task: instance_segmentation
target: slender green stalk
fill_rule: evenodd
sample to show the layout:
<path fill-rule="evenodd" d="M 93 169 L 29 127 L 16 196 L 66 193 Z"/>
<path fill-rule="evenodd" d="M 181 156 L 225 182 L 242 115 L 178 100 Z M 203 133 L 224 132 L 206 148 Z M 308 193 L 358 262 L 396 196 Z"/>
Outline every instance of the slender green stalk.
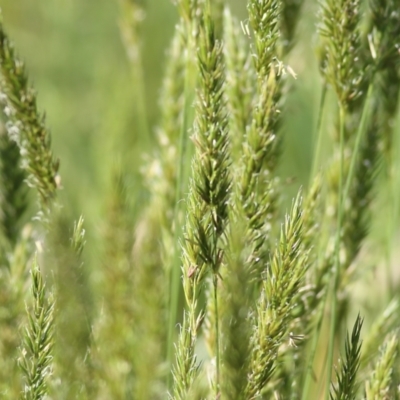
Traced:
<path fill-rule="evenodd" d="M 337 218 L 337 223 L 335 241 L 335 248 L 333 274 L 333 281 L 331 293 L 332 297 L 331 308 L 329 331 L 327 366 L 327 381 L 328 389 L 325 393 L 325 399 L 327 400 L 329 396 L 329 388 L 333 365 L 333 359 L 335 338 L 337 315 L 337 293 L 340 282 L 341 263 L 340 265 L 340 249 L 343 214 L 343 203 L 344 199 L 343 195 L 344 187 L 344 133 L 345 126 L 344 116 L 344 111 L 343 107 L 340 107 L 339 114 L 340 136 L 340 161 L 339 184 L 339 191 L 338 196 L 339 200 Z"/>
<path fill-rule="evenodd" d="M 320 168 L 321 156 L 323 140 L 322 129 L 322 125 L 325 105 L 327 92 L 327 85 L 328 84 L 324 83 L 322 89 L 319 107 L 318 112 L 317 122 L 315 134 L 316 140 L 315 150 L 313 158 L 313 163 L 311 172 L 310 176 L 310 180 L 314 179 L 317 172 L 317 168 Z"/>
<path fill-rule="evenodd" d="M 135 104 L 137 108 L 136 117 L 138 121 L 138 127 L 140 135 L 149 143 L 151 138 L 151 132 L 149 125 L 146 102 L 147 100 L 146 95 L 143 66 L 141 54 L 140 37 L 140 27 L 145 16 L 145 10 L 143 6 L 144 2 L 140 0 L 119 0 L 122 16 L 120 26 L 121 33 L 128 57 L 131 63 L 133 80 L 133 85 L 135 92 Z"/>
<path fill-rule="evenodd" d="M 369 42 L 373 58 L 376 64 L 377 76 L 377 87 L 378 91 L 377 98 L 379 98 L 378 125 L 379 136 L 382 142 L 384 158 L 386 162 L 385 170 L 389 188 L 389 200 L 387 229 L 386 248 L 386 259 L 388 296 L 389 300 L 393 295 L 393 282 L 391 271 L 391 264 L 392 252 L 391 248 L 393 235 L 397 227 L 399 195 L 395 189 L 396 185 L 395 176 L 398 169 L 395 165 L 397 144 L 394 132 L 395 123 L 394 118 L 398 109 L 400 86 L 400 69 L 398 53 L 398 49 L 393 38 L 400 36 L 400 15 L 398 11 L 398 3 L 394 0 L 370 0 L 369 5 L 371 13 Z"/>
<path fill-rule="evenodd" d="M 172 366 L 174 337 L 179 305 L 179 300 L 181 291 L 179 262 L 180 253 L 179 244 L 182 234 L 182 216 L 185 212 L 185 206 L 182 200 L 187 181 L 185 175 L 185 166 L 188 161 L 188 153 L 187 149 L 189 128 L 192 121 L 192 105 L 194 96 L 195 78 L 195 68 L 192 58 L 195 53 L 198 22 L 196 15 L 198 7 L 197 0 L 180 0 L 177 5 L 181 15 L 180 32 L 182 36 L 181 40 L 183 44 L 182 49 L 186 48 L 184 72 L 184 81 L 182 121 L 180 125 L 179 134 L 179 144 L 177 158 L 177 169 L 175 189 L 175 205 L 173 223 L 174 241 L 173 239 L 174 253 L 174 257 L 170 272 L 169 297 L 169 315 L 168 336 L 167 359 Z M 168 387 L 171 386 L 169 375 Z"/>
<path fill-rule="evenodd" d="M 214 274 L 213 279 L 214 297 L 215 319 L 215 330 L 216 340 L 215 338 L 216 346 L 216 374 L 215 383 L 217 398 L 220 392 L 220 371 L 221 367 L 220 358 L 221 358 L 220 353 L 220 337 L 219 320 L 220 316 L 218 306 L 218 280 L 219 278 L 218 274 Z"/>
<path fill-rule="evenodd" d="M 328 381 L 331 374 L 334 348 L 334 338 L 336 329 L 337 295 L 340 286 L 341 274 L 340 252 L 343 221 L 345 213 L 344 206 L 344 200 L 348 198 L 350 189 L 354 176 L 356 160 L 358 156 L 363 135 L 365 132 L 369 111 L 370 100 L 373 86 L 371 84 L 368 90 L 359 126 L 355 140 L 354 148 L 352 152 L 349 169 L 347 173 L 346 181 L 344 181 L 344 132 L 344 110 L 340 108 L 340 132 L 341 154 L 340 169 L 339 192 L 339 200 L 337 220 L 337 230 L 335 244 L 334 282 L 332 294 L 333 296 L 332 301 L 328 358 L 327 362 L 328 370 Z"/>
<path fill-rule="evenodd" d="M 365 133 L 368 120 L 370 113 L 370 102 L 372 95 L 373 89 L 373 85 L 370 83 L 366 97 L 365 102 L 363 109 L 359 126 L 357 132 L 349 168 L 346 179 L 343 194 L 343 198 L 347 199 L 349 194 L 350 188 L 354 177 L 356 161 L 359 154 L 362 141 L 363 137 Z"/>

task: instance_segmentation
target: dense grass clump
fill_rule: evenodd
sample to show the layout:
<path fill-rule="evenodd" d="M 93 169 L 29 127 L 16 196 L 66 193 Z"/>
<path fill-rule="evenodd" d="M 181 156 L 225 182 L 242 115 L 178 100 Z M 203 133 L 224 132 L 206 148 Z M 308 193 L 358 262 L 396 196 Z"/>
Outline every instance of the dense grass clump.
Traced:
<path fill-rule="evenodd" d="M 292 115 L 298 90 L 308 104 L 307 90 L 301 91 L 312 69 L 306 58 L 299 61 L 299 46 L 307 47 L 296 30 L 310 20 L 307 0 L 247 0 L 247 17 L 237 16 L 225 0 L 176 0 L 177 22 L 166 57 L 165 75 L 159 93 L 159 120 L 153 121 L 146 84 L 145 53 L 141 39 L 146 26 L 146 2 L 120 0 L 120 30 L 132 73 L 136 140 L 123 141 L 119 155 L 104 143 L 109 163 L 98 162 L 99 176 L 109 166 L 111 180 L 98 208 L 98 235 L 87 235 L 88 225 L 82 216 L 71 217 L 59 166 L 52 147 L 51 135 L 25 67 L 0 20 L 0 99 L 2 106 L 0 142 L 0 392 L 4 399 L 280 399 L 369 399 L 400 399 L 399 329 L 400 310 L 396 239 L 400 188 L 399 140 L 400 44 L 400 5 L 395 0 L 320 0 L 316 14 L 318 76 L 312 75 L 311 86 L 320 98 L 314 121 L 304 118 L 304 126 L 293 126 Z M 302 131 L 315 132 L 307 178 L 287 180 L 288 152 Z M 138 168 L 135 158 L 144 152 Z"/>

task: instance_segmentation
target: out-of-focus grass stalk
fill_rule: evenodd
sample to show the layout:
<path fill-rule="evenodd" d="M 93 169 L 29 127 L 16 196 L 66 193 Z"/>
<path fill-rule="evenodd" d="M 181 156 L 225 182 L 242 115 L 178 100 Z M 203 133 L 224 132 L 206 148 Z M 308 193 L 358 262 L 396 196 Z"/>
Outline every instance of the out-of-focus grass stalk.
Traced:
<path fill-rule="evenodd" d="M 282 0 L 282 16 L 281 23 L 282 41 L 284 49 L 284 53 L 288 53 L 293 46 L 295 42 L 295 38 L 296 30 L 304 0 Z"/>
<path fill-rule="evenodd" d="M 25 400 L 41 400 L 46 398 L 48 393 L 47 382 L 48 377 L 52 374 L 53 351 L 54 309 L 55 303 L 52 294 L 47 295 L 44 282 L 36 260 L 31 270 L 33 304 L 32 311 L 27 310 L 29 318 L 29 322 L 23 335 L 23 343 L 22 354 L 18 361 L 20 366 L 24 373 L 25 383 L 21 398 Z"/>
<path fill-rule="evenodd" d="M 323 138 L 322 131 L 325 103 L 326 105 L 327 85 L 324 81 L 322 88 L 320 101 L 318 111 L 316 128 L 314 138 L 315 147 L 314 152 L 312 163 L 312 167 L 310 177 L 310 181 L 317 175 L 317 171 L 320 167 Z"/>
<path fill-rule="evenodd" d="M 2 228 L 1 231 L 1 241 L 6 243 L 1 243 L 2 253 L 1 259 L 5 253 L 14 247 L 20 234 L 21 226 L 21 221 L 28 206 L 27 187 L 24 181 L 26 177 L 25 171 L 21 169 L 20 164 L 21 158 L 19 149 L 16 143 L 12 141 L 4 131 L 2 124 L 0 127 L 0 188 L 1 186 L 0 207 L 1 211 L 0 218 Z"/>
<path fill-rule="evenodd" d="M 152 195 L 149 206 L 149 212 L 155 214 L 161 231 L 161 258 L 163 266 L 163 272 L 168 282 L 167 286 L 168 328 L 166 355 L 169 365 L 173 365 L 173 345 L 175 337 L 178 307 L 181 289 L 179 283 L 179 267 L 176 260 L 177 256 L 177 245 L 181 232 L 181 226 L 183 222 L 183 207 L 177 195 L 179 160 L 179 142 L 183 123 L 186 69 L 187 61 L 182 57 L 186 44 L 182 36 L 183 25 L 182 21 L 175 29 L 174 36 L 168 54 L 168 62 L 166 67 L 162 90 L 160 98 L 161 118 L 156 137 L 158 148 L 156 154 L 151 162 L 147 179 L 148 185 Z M 171 377 L 168 373 L 168 383 Z"/>
<path fill-rule="evenodd" d="M 132 260 L 133 232 L 124 176 L 121 165 L 116 165 L 112 171 L 111 182 L 106 207 L 106 217 L 102 231 L 103 237 L 103 244 L 102 264 L 99 288 L 103 296 L 103 304 L 102 309 L 95 321 L 93 329 L 94 342 L 91 349 L 96 367 L 95 376 L 99 383 L 97 390 L 96 398 L 124 398 L 127 393 L 137 394 L 133 384 L 136 364 L 141 355 L 137 346 L 138 322 L 134 312 L 139 299 L 134 286 L 133 278 L 134 272 Z M 131 321 L 135 321 L 135 325 L 131 326 Z"/>
<path fill-rule="evenodd" d="M 194 96 L 196 76 L 194 60 L 198 30 L 198 0 L 178 0 L 177 5 L 181 19 L 180 24 L 176 29 L 180 30 L 182 43 L 183 44 L 185 65 L 184 70 L 184 87 L 182 121 L 180 126 L 179 143 L 177 159 L 177 172 L 175 190 L 175 204 L 173 225 L 174 233 L 174 257 L 170 274 L 169 317 L 167 358 L 172 366 L 174 336 L 179 303 L 180 285 L 180 248 L 179 243 L 182 233 L 181 215 L 185 213 L 185 206 L 182 200 L 186 181 L 185 170 L 185 166 L 188 162 L 188 145 L 189 127 L 192 120 L 192 105 Z M 170 387 L 170 381 L 167 386 Z"/>
<path fill-rule="evenodd" d="M 366 368 L 368 364 L 379 349 L 379 348 L 382 343 L 382 338 L 387 337 L 388 334 L 396 328 L 398 320 L 398 316 L 400 311 L 400 302 L 398 298 L 394 298 L 389 304 L 381 315 L 374 322 L 366 334 L 363 344 L 363 351 L 361 355 L 361 367 Z"/>
<path fill-rule="evenodd" d="M 391 337 L 387 339 L 384 345 L 381 349 L 381 356 L 376 365 L 369 379 L 365 385 L 366 400 L 381 400 L 379 399 L 387 400 L 391 398 L 390 390 L 393 367 L 395 362 L 398 350 L 398 333 L 394 333 Z"/>
<path fill-rule="evenodd" d="M 122 37 L 131 66 L 133 79 L 133 88 L 136 94 L 135 98 L 136 110 L 136 117 L 138 120 L 138 133 L 142 138 L 144 143 L 148 144 L 151 140 L 151 132 L 149 125 L 146 102 L 146 91 L 144 83 L 144 75 L 141 52 L 140 33 L 140 28 L 145 16 L 144 2 L 141 0 L 119 0 L 120 7 L 122 16 L 121 15 L 120 28 Z"/>
<path fill-rule="evenodd" d="M 341 271 L 340 252 L 343 221 L 345 213 L 344 208 L 344 202 L 348 197 L 355 170 L 355 164 L 359 153 L 362 136 L 365 132 L 369 109 L 371 95 L 373 86 L 370 84 L 366 97 L 364 106 L 351 157 L 349 169 L 345 178 L 344 175 L 344 158 L 345 140 L 344 136 L 345 112 L 344 108 L 340 105 L 340 141 L 341 151 L 339 189 L 339 199 L 337 219 L 337 228 L 335 240 L 335 255 L 333 268 L 334 278 L 334 283 L 332 289 L 332 295 L 330 329 L 330 336 L 327 361 L 328 371 L 327 378 L 330 379 L 332 369 L 334 348 L 334 341 L 337 319 L 337 295 L 339 291 L 341 281 Z"/>
<path fill-rule="evenodd" d="M 59 377 L 64 383 L 60 389 L 55 379 L 50 387 L 52 395 L 60 390 L 65 398 L 72 398 L 80 394 L 90 397 L 93 395 L 95 382 L 92 378 L 92 360 L 89 355 L 91 346 L 92 336 L 93 297 L 88 278 L 88 271 L 82 259 L 82 253 L 85 243 L 85 233 L 82 217 L 75 224 L 73 230 L 71 229 L 66 215 L 59 210 L 53 209 L 51 222 L 45 243 L 46 249 L 43 255 L 48 266 L 52 265 L 52 274 L 57 302 L 57 306 L 55 310 L 55 317 L 57 322 L 55 327 L 54 366 L 54 374 Z"/>
<path fill-rule="evenodd" d="M 339 109 L 339 150 L 340 154 L 339 169 L 339 179 L 336 234 L 334 245 L 333 283 L 331 287 L 331 315 L 330 319 L 327 364 L 327 389 L 325 393 L 325 399 L 329 398 L 329 387 L 332 370 L 334 346 L 337 318 L 337 298 L 342 269 L 340 257 L 342 228 L 344 213 L 344 207 L 346 199 L 345 194 L 347 183 L 351 181 L 348 176 L 346 183 L 344 174 L 345 170 L 345 158 L 346 140 L 345 131 L 346 117 L 354 106 L 355 102 L 361 95 L 360 86 L 363 81 L 363 70 L 358 70 L 353 63 L 360 59 L 360 37 L 358 31 L 360 1 L 346 0 L 337 1 L 327 0 L 321 4 L 321 19 L 320 34 L 325 40 L 325 51 L 322 70 L 326 80 L 333 88 L 337 96 Z M 364 130 L 359 129 L 360 134 L 356 139 L 356 145 Z M 351 157 L 355 158 L 358 154 L 353 152 Z M 360 60 L 357 64 L 362 67 Z"/>
<path fill-rule="evenodd" d="M 399 104 L 400 82 L 400 59 L 398 51 L 398 44 L 392 39 L 400 36 L 400 15 L 398 9 L 398 3 L 394 0 L 370 0 L 369 5 L 371 15 L 368 40 L 376 64 L 377 74 L 377 98 L 379 98 L 379 105 L 378 126 L 382 142 L 386 176 L 388 184 L 389 205 L 388 209 L 387 234 L 385 248 L 386 256 L 388 296 L 389 300 L 393 295 L 393 280 L 391 275 L 392 243 L 394 233 L 397 227 L 399 198 L 399 193 L 397 189 L 396 173 L 398 176 L 398 165 L 396 161 L 398 154 L 397 136 L 394 135 L 395 117 Z"/>

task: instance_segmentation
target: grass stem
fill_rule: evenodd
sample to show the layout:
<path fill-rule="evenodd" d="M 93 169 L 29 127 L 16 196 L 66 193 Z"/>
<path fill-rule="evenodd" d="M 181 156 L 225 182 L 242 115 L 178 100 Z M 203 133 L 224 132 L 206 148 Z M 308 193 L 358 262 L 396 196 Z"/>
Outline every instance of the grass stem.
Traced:
<path fill-rule="evenodd" d="M 178 166 L 175 193 L 174 228 L 174 239 L 175 249 L 170 274 L 169 314 L 168 318 L 169 322 L 168 330 L 167 359 L 170 365 L 172 365 L 174 344 L 174 336 L 177 319 L 180 294 L 180 281 L 181 271 L 179 267 L 180 259 L 180 252 L 179 239 L 182 233 L 182 227 L 180 221 L 180 217 L 184 211 L 184 204 L 181 200 L 183 195 L 185 163 L 187 148 L 188 132 L 191 112 L 190 110 L 193 99 L 193 89 L 190 57 L 188 57 L 186 64 L 184 92 L 184 107 L 179 142 Z M 171 382 L 171 374 L 168 374 L 168 388 L 170 388 Z"/>
<path fill-rule="evenodd" d="M 220 343 L 219 322 L 218 299 L 218 274 L 214 273 L 213 277 L 214 295 L 215 318 L 216 350 L 216 378 L 215 385 L 216 395 L 216 399 L 220 398 L 219 397 L 220 389 Z"/>
<path fill-rule="evenodd" d="M 344 180 L 344 149 L 345 111 L 344 107 L 341 103 L 339 106 L 339 118 L 340 140 L 340 161 L 339 184 L 338 202 L 337 221 L 335 241 L 335 248 L 333 272 L 334 276 L 332 291 L 332 303 L 330 313 L 330 319 L 328 349 L 325 400 L 329 400 L 331 378 L 332 374 L 335 337 L 337 317 L 337 290 L 339 286 L 340 278 L 340 247 L 343 215 L 344 200 L 343 196 L 344 190 L 343 182 Z M 326 296 L 330 296 L 328 292 Z"/>
<path fill-rule="evenodd" d="M 328 83 L 324 82 L 322 89 L 318 113 L 316 131 L 316 145 L 313 159 L 313 163 L 311 172 L 310 177 L 310 183 L 314 179 L 320 164 L 322 148 L 322 126 L 324 110 L 326 101 L 327 88 L 327 84 Z"/>

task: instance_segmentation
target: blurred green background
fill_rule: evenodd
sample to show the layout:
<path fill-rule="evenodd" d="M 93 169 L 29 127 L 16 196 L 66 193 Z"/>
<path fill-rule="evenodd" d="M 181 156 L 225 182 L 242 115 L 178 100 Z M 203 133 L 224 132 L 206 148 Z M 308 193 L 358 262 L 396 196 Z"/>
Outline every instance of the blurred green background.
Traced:
<path fill-rule="evenodd" d="M 113 163 L 121 157 L 128 155 L 131 193 L 137 204 L 146 197 L 140 179 L 140 170 L 145 164 L 146 155 L 151 151 L 148 144 L 138 133 L 138 120 L 134 110 L 137 96 L 133 82 L 131 68 L 122 42 L 118 23 L 121 18 L 118 0 L 64 0 L 60 1 L 40 0 L 1 0 L 3 19 L 19 55 L 26 63 L 31 81 L 38 92 L 39 108 L 46 112 L 47 124 L 51 129 L 54 153 L 61 161 L 62 192 L 64 208 L 76 220 L 81 213 L 85 218 L 89 241 L 95 239 L 101 224 L 101 218 Z M 312 157 L 312 139 L 320 92 L 320 83 L 315 54 L 315 20 L 316 2 L 310 1 L 303 7 L 303 17 L 298 28 L 298 45 L 291 51 L 290 60 L 283 60 L 299 74 L 289 94 L 284 125 L 285 135 L 285 144 L 280 175 L 290 178 L 283 202 L 289 201 L 301 183 L 306 183 Z M 164 70 L 166 50 L 170 41 L 177 18 L 177 11 L 170 0 L 149 0 L 144 2 L 146 13 L 141 29 L 141 45 L 147 109 L 152 133 L 157 125 L 159 113 L 158 99 Z M 234 13 L 242 20 L 246 19 L 246 2 L 242 0 L 230 0 L 230 5 Z"/>

